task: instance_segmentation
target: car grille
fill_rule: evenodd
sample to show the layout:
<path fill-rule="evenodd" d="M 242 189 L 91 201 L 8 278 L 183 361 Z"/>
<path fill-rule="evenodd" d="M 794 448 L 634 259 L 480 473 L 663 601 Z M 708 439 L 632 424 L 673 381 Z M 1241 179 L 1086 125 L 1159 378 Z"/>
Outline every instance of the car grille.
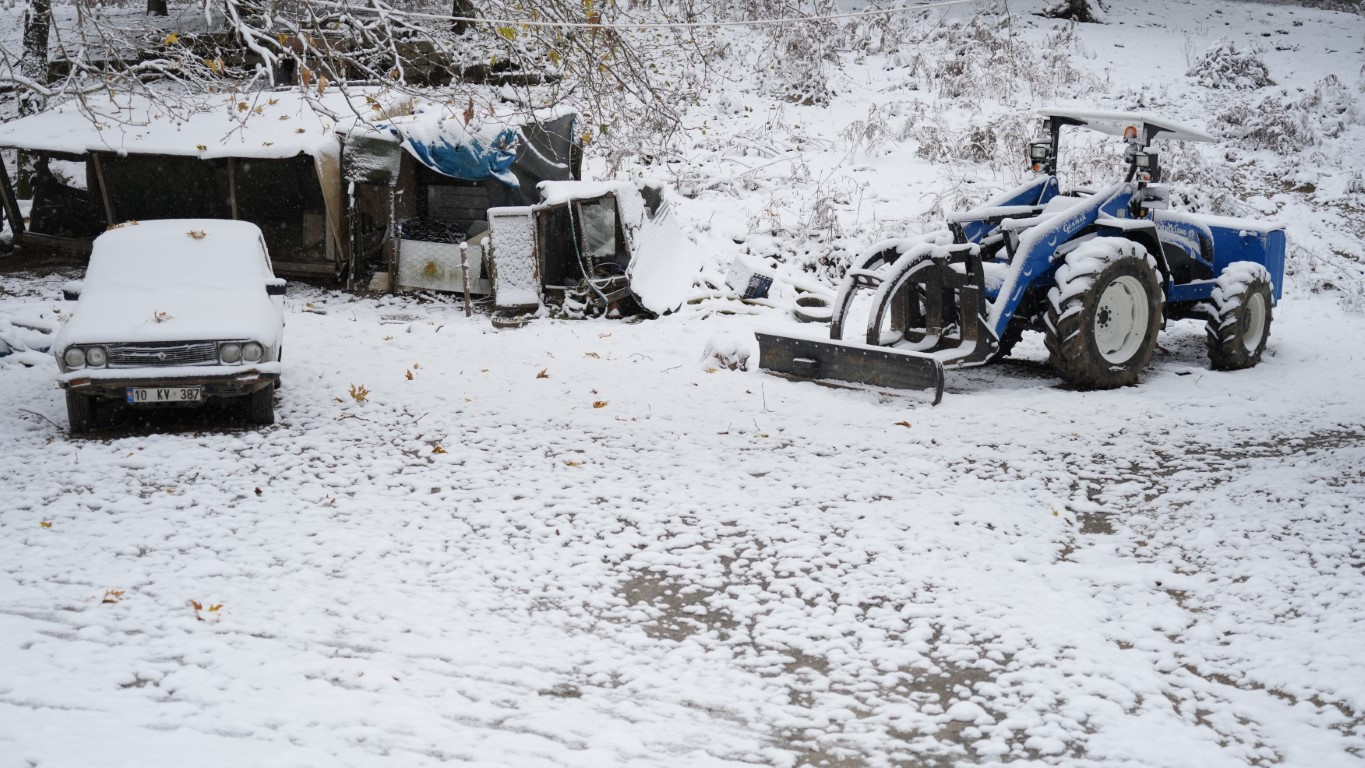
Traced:
<path fill-rule="evenodd" d="M 194 342 L 192 343 L 145 343 L 110 345 L 106 347 L 108 358 L 107 366 L 124 368 L 135 367 L 162 367 L 218 364 L 218 346 L 216 342 Z"/>

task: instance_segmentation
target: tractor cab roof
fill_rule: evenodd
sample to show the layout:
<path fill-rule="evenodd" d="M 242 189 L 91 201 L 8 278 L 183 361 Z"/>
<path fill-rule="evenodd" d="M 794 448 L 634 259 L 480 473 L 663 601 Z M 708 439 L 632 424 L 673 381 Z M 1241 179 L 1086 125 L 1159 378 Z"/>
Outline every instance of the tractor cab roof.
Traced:
<path fill-rule="evenodd" d="M 1071 125 L 1088 128 L 1102 133 L 1123 137 L 1131 130 L 1136 130 L 1146 146 L 1156 137 L 1180 141 L 1211 142 L 1217 140 L 1212 136 L 1199 130 L 1140 113 L 1052 108 L 1039 110 L 1039 114 L 1059 125 Z"/>

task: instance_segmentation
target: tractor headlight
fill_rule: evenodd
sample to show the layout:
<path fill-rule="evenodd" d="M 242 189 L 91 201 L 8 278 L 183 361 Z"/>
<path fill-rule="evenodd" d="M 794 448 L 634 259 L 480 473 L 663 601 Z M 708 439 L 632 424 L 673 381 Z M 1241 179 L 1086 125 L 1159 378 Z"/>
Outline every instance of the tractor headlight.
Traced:
<path fill-rule="evenodd" d="M 1050 143 L 1042 142 L 1034 142 L 1029 145 L 1029 158 L 1034 161 L 1045 160 L 1051 155 L 1051 147 Z"/>
<path fill-rule="evenodd" d="M 234 342 L 228 342 L 219 345 L 219 358 L 222 363 L 231 364 L 240 362 L 242 358 L 242 345 Z"/>
<path fill-rule="evenodd" d="M 77 369 L 85 367 L 87 361 L 85 351 L 78 347 L 69 347 L 63 354 L 63 361 L 68 369 Z"/>
<path fill-rule="evenodd" d="M 1154 158 L 1147 153 L 1137 153 L 1134 158 L 1134 162 L 1137 168 L 1144 169 L 1150 169 L 1154 164 Z"/>
<path fill-rule="evenodd" d="M 262 345 L 253 341 L 242 344 L 241 351 L 242 359 L 246 362 L 251 363 L 255 363 L 260 361 L 264 355 L 264 349 Z"/>
<path fill-rule="evenodd" d="M 107 361 L 107 354 L 105 348 L 98 346 L 92 346 L 84 350 L 85 353 L 86 363 L 89 367 L 96 368 L 103 367 Z"/>

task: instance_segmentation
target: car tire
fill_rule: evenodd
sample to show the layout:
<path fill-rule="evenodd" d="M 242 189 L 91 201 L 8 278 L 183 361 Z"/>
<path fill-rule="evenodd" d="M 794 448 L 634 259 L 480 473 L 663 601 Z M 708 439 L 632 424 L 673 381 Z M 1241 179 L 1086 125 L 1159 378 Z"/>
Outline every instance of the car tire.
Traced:
<path fill-rule="evenodd" d="M 273 424 L 275 420 L 274 405 L 274 385 L 273 383 L 251 393 L 248 397 L 249 413 L 249 419 L 252 424 L 265 426 Z"/>
<path fill-rule="evenodd" d="M 1262 265 L 1251 262 L 1234 262 L 1224 269 L 1217 280 L 1212 296 L 1212 313 L 1207 325 L 1208 353 L 1212 369 L 1222 371 L 1229 371 L 1249 368 L 1258 364 L 1267 345 L 1272 320 L 1273 288 L 1268 270 Z"/>
<path fill-rule="evenodd" d="M 69 391 L 65 393 L 70 434 L 81 434 L 88 433 L 93 428 L 95 419 L 95 397 Z"/>
<path fill-rule="evenodd" d="M 1110 389 L 1133 384 L 1149 362 L 1161 327 L 1164 298 L 1156 263 L 1141 244 L 1121 238 L 1093 238 L 1067 254 L 1056 274 L 1056 284 L 1049 290 L 1045 324 L 1045 340 L 1054 369 L 1067 382 L 1080 389 Z"/>

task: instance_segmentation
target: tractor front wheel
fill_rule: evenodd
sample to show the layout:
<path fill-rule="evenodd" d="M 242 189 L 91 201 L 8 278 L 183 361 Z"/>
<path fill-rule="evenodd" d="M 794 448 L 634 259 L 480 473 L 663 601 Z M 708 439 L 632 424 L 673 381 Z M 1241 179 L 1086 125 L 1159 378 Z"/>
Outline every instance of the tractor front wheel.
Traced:
<path fill-rule="evenodd" d="M 1259 362 L 1268 340 L 1272 318 L 1272 286 L 1269 272 L 1264 266 L 1251 262 L 1234 262 L 1226 267 L 1219 277 L 1212 295 L 1213 314 L 1207 324 L 1208 352 L 1212 369 L 1226 371 L 1250 368 Z"/>
<path fill-rule="evenodd" d="M 1053 367 L 1065 381 L 1081 389 L 1109 389 L 1133 384 L 1151 359 L 1162 322 L 1163 293 L 1156 263 L 1141 245 L 1127 239 L 1099 237 L 1087 241 L 1068 254 L 1056 274 L 1056 284 L 1048 293 L 1045 340 Z"/>

